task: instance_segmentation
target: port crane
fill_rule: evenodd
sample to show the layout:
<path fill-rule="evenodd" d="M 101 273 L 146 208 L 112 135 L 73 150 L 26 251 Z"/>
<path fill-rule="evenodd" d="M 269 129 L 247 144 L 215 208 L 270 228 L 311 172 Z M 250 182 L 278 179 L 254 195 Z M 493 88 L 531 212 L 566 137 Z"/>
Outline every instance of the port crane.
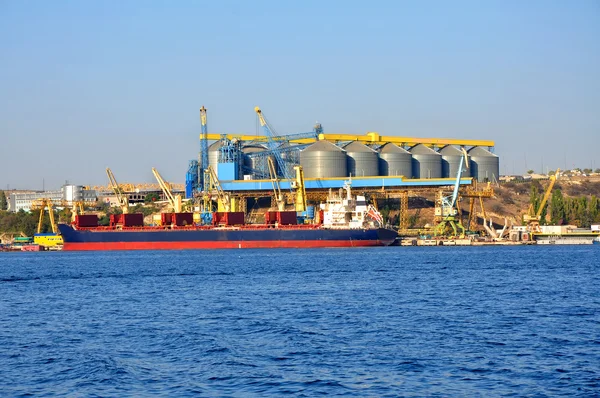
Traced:
<path fill-rule="evenodd" d="M 287 167 L 283 159 L 279 146 L 282 141 L 274 132 L 274 131 L 264 116 L 260 108 L 256 105 L 255 110 L 260 122 L 260 124 L 264 131 L 267 138 L 267 145 L 269 150 L 275 157 L 278 168 L 279 166 L 279 171 L 283 178 L 289 181 L 292 179 L 290 175 Z"/>
<path fill-rule="evenodd" d="M 54 205 L 51 199 L 47 198 L 42 198 L 32 203 L 32 208 L 40 208 L 39 222 L 38 220 L 37 232 L 38 234 L 42 233 L 42 229 L 45 210 L 47 209 L 48 211 L 51 228 L 53 234 L 57 234 L 57 229 L 55 220 L 53 207 Z"/>
<path fill-rule="evenodd" d="M 181 195 L 173 195 L 170 185 L 166 182 L 155 168 L 152 168 L 152 172 L 163 192 L 167 200 L 175 213 L 182 213 L 182 199 Z"/>
<path fill-rule="evenodd" d="M 532 232 L 540 232 L 540 227 L 541 215 L 551 194 L 552 190 L 559 175 L 560 169 L 557 169 L 554 175 L 550 176 L 550 182 L 548 186 L 541 202 L 538 207 L 537 212 L 534 208 L 533 202 L 531 203 L 528 209 L 527 214 L 525 214 L 523 218 L 527 225 L 528 230 Z"/>
<path fill-rule="evenodd" d="M 453 191 L 451 195 L 445 196 L 440 192 L 440 197 L 438 200 L 438 205 L 435 209 L 435 217 L 440 220 L 438 224 L 435 228 L 435 234 L 440 236 L 444 234 L 448 226 L 450 226 L 454 234 L 453 236 L 464 236 L 465 232 L 465 229 L 457 218 L 458 211 L 456 206 L 460 184 L 460 178 L 462 174 L 463 162 L 468 169 L 468 156 L 465 149 L 461 147 L 463 155 L 459 164 Z"/>
<path fill-rule="evenodd" d="M 485 208 L 483 199 L 494 197 L 494 190 L 489 181 L 483 190 L 478 190 L 478 185 L 475 179 L 472 186 L 466 188 L 466 190 L 460 194 L 458 201 L 464 198 L 469 198 L 469 210 L 468 219 L 466 225 L 470 231 L 475 231 L 477 226 L 477 218 L 475 210 L 476 200 L 478 198 L 479 205 L 484 223 L 487 218 L 487 214 Z M 457 205 L 457 207 L 462 220 L 462 213 Z"/>
<path fill-rule="evenodd" d="M 116 196 L 120 206 L 123 214 L 128 214 L 129 210 L 129 205 L 127 196 L 123 192 L 119 186 L 113 173 L 110 168 L 106 168 L 106 172 L 109 180 L 109 184 Z"/>

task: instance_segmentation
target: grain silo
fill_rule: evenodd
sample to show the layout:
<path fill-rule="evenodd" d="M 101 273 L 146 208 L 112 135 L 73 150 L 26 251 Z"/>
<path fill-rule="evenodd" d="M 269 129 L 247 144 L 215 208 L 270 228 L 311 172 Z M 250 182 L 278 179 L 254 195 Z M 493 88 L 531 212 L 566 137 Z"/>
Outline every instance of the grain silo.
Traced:
<path fill-rule="evenodd" d="M 415 178 L 441 178 L 442 174 L 441 165 L 441 155 L 432 149 L 422 144 L 418 144 L 410 149 L 409 151 L 412 155 L 413 174 Z"/>
<path fill-rule="evenodd" d="M 379 176 L 378 155 L 376 151 L 357 141 L 353 141 L 344 147 L 347 157 L 347 172 L 352 176 L 362 177 L 365 176 Z"/>
<path fill-rule="evenodd" d="M 470 158 L 471 172 L 471 176 L 481 182 L 486 181 L 497 181 L 499 177 L 499 157 L 496 155 L 481 147 L 473 147 L 468 152 Z"/>
<path fill-rule="evenodd" d="M 409 152 L 393 143 L 387 143 L 379 149 L 379 167 L 380 175 L 385 176 L 404 176 L 411 179 L 413 175 L 412 170 L 412 156 Z"/>
<path fill-rule="evenodd" d="M 300 163 L 303 168 L 305 178 L 347 177 L 347 160 L 346 151 L 327 141 L 318 141 L 300 152 Z"/>
<path fill-rule="evenodd" d="M 209 164 L 213 169 L 216 173 L 217 171 L 220 150 L 223 145 L 223 144 L 221 140 L 215 142 L 208 147 L 208 158 Z"/>
<path fill-rule="evenodd" d="M 457 173 L 462 161 L 462 170 L 461 177 L 470 177 L 470 172 L 469 170 L 470 164 L 464 164 L 464 156 L 463 151 L 451 145 L 447 145 L 439 151 L 439 152 L 442 157 L 442 178 L 456 178 Z"/>
<path fill-rule="evenodd" d="M 257 175 L 255 171 L 259 171 L 262 174 L 268 175 L 268 167 L 266 163 L 266 157 L 262 156 L 258 157 L 250 157 L 247 155 L 265 151 L 266 149 L 264 146 L 256 144 L 258 145 L 249 145 L 242 147 L 243 159 L 243 174 L 253 174 L 255 178 L 262 178 L 266 175 Z"/>

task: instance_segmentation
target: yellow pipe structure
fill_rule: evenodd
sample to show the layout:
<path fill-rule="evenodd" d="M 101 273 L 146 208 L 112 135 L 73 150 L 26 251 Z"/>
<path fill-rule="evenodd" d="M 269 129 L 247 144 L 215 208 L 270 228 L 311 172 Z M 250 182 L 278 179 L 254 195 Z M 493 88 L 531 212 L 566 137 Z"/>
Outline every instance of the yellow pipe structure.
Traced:
<path fill-rule="evenodd" d="M 378 144 L 393 143 L 402 146 L 413 146 L 419 144 L 423 144 L 427 146 L 434 146 L 441 147 L 446 145 L 494 147 L 496 142 L 489 140 L 451 139 L 447 138 L 424 138 L 414 137 L 384 136 L 374 132 L 368 132 L 364 135 L 344 134 L 319 134 L 319 140 L 324 140 L 333 142 L 342 141 L 357 141 L 368 144 Z M 245 141 L 251 141 L 268 142 L 267 136 L 251 135 L 226 134 L 207 134 L 207 140 L 219 140 L 223 137 Z M 309 144 L 317 141 L 312 138 L 304 138 L 302 139 L 295 139 L 289 140 L 289 142 L 299 144 Z M 276 137 L 273 139 L 284 141 L 286 140 L 285 135 Z"/>

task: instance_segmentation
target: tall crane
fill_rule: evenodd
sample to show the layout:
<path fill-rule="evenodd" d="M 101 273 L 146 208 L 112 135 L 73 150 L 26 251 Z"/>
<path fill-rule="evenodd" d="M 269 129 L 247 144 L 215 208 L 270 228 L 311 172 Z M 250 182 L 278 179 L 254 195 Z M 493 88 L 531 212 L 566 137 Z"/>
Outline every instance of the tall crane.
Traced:
<path fill-rule="evenodd" d="M 461 231 L 460 235 L 464 235 L 465 229 L 457 218 L 458 211 L 456 206 L 460 184 L 460 178 L 462 174 L 463 162 L 468 169 L 468 156 L 465 149 L 461 147 L 463 154 L 460 161 L 452 194 L 448 196 L 444 196 L 440 193 L 439 205 L 435 209 L 435 216 L 440 219 L 440 223 L 436 226 L 435 231 L 437 235 L 443 235 L 448 225 L 453 229 L 454 236 L 458 236 L 458 229 Z"/>
<path fill-rule="evenodd" d="M 275 197 L 274 197 L 277 204 L 278 211 L 285 211 L 285 200 L 283 196 L 281 191 L 278 177 L 273 159 L 269 156 L 267 159 L 270 177 L 273 185 L 274 193 Z"/>
<path fill-rule="evenodd" d="M 119 186 L 113 173 L 110 168 L 106 168 L 106 172 L 109 180 L 109 184 L 116 196 L 123 213 L 124 214 L 128 214 L 129 210 L 128 198 L 124 195 L 122 190 Z"/>
<path fill-rule="evenodd" d="M 281 141 L 277 139 L 278 137 L 274 132 L 272 128 L 265 118 L 260 108 L 256 105 L 255 110 L 256 114 L 257 113 L 261 126 L 263 129 L 267 138 L 267 143 L 269 151 L 272 152 L 276 159 L 277 164 L 279 168 L 280 174 L 287 180 L 291 180 L 291 177 L 278 147 Z"/>
<path fill-rule="evenodd" d="M 199 180 L 199 187 L 198 187 L 200 191 L 206 191 L 208 183 L 210 182 L 206 180 L 208 176 L 205 171 L 208 167 L 209 163 L 208 152 L 208 142 L 207 135 L 208 137 L 207 126 L 207 111 L 203 105 L 200 109 L 201 133 L 201 151 L 198 168 L 199 168 L 198 176 Z"/>
<path fill-rule="evenodd" d="M 538 207 L 537 212 L 534 207 L 533 203 L 530 204 L 527 214 L 524 215 L 524 220 L 527 224 L 529 231 L 534 232 L 540 232 L 540 227 L 541 215 L 551 194 L 552 190 L 559 175 L 560 169 L 557 169 L 554 175 L 550 176 L 550 182 L 545 193 L 541 202 Z"/>
<path fill-rule="evenodd" d="M 181 195 L 173 195 L 172 191 L 168 183 L 166 182 L 155 168 L 152 168 L 152 171 L 156 179 L 164 194 L 172 208 L 175 213 L 179 213 L 182 212 L 182 200 Z"/>

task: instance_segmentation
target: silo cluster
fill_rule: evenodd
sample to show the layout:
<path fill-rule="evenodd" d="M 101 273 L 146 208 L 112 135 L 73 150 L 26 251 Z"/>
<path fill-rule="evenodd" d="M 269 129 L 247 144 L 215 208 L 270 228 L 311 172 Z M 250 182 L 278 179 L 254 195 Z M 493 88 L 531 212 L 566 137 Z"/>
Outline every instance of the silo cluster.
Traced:
<path fill-rule="evenodd" d="M 300 164 L 303 168 L 305 178 L 330 178 L 384 176 L 402 176 L 407 179 L 455 178 L 462 161 L 462 177 L 472 177 L 480 181 L 493 181 L 499 178 L 499 157 L 482 147 L 473 147 L 468 152 L 468 168 L 464 162 L 464 154 L 461 149 L 452 145 L 447 145 L 437 151 L 423 144 L 418 144 L 407 150 L 393 143 L 389 143 L 373 148 L 357 141 L 353 141 L 342 146 L 325 140 L 321 140 L 296 151 L 290 151 L 291 143 L 285 143 L 280 146 L 286 150 L 282 154 L 288 176 L 294 174 L 293 165 Z M 268 173 L 265 156 L 249 156 L 269 149 L 264 144 L 250 143 L 241 147 L 240 168 L 244 169 L 243 174 L 255 174 L 253 178 L 265 178 Z M 216 169 L 223 144 L 218 141 L 209 146 L 209 164 Z"/>

